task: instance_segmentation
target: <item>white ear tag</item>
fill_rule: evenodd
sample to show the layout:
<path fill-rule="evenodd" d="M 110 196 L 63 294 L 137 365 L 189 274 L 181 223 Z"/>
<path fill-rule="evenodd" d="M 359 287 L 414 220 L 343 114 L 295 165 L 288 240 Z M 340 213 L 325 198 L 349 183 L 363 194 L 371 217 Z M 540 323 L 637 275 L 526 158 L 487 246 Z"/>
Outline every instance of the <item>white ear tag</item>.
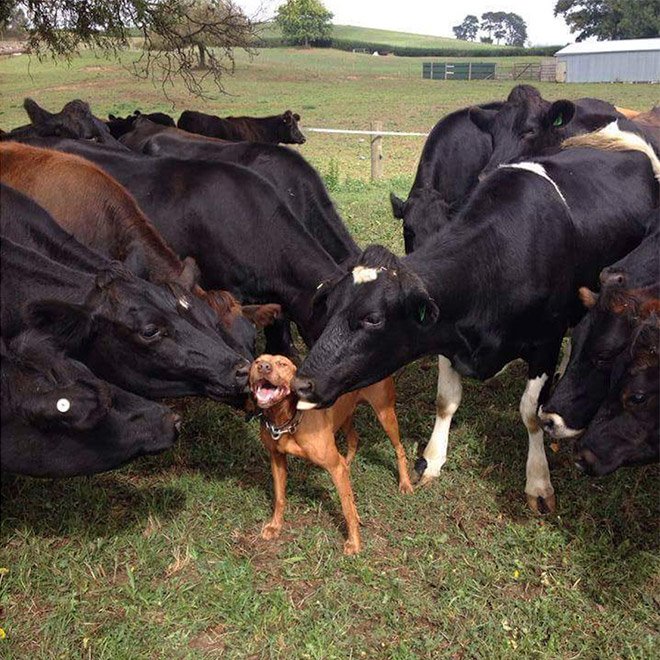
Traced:
<path fill-rule="evenodd" d="M 62 398 L 57 401 L 56 406 L 57 410 L 61 413 L 65 413 L 70 409 L 71 405 L 69 400 L 65 398 Z"/>

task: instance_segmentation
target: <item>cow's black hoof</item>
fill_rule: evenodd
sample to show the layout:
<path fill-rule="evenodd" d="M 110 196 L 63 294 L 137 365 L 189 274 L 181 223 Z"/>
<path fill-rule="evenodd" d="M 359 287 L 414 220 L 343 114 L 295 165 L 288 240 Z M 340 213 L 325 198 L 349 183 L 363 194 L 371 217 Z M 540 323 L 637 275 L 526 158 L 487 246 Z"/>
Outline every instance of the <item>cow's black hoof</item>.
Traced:
<path fill-rule="evenodd" d="M 427 461 L 424 457 L 421 457 L 416 460 L 414 467 L 415 472 L 417 473 L 418 477 L 421 477 L 428 466 Z"/>

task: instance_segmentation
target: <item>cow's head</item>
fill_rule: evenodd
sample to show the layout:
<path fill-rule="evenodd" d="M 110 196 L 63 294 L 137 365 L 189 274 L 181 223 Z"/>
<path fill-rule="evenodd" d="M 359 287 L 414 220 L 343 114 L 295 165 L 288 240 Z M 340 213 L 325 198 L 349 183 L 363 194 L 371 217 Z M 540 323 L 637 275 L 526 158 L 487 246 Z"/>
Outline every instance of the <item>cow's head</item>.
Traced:
<path fill-rule="evenodd" d="M 279 143 L 290 144 L 304 144 L 306 140 L 299 127 L 300 115 L 289 110 L 288 110 L 279 117 L 278 137 Z"/>
<path fill-rule="evenodd" d="M 655 317 L 648 320 L 638 328 L 631 344 L 619 358 L 616 368 L 620 374 L 587 430 L 577 444 L 577 466 L 591 475 L 602 475 L 610 473 L 622 466 L 633 466 L 656 462 L 660 456 L 660 444 L 658 440 L 660 421 L 659 391 L 660 369 L 658 354 L 660 347 L 660 321 Z"/>
<path fill-rule="evenodd" d="M 35 131 L 40 137 L 60 137 L 78 139 L 98 139 L 103 142 L 113 141 L 107 125 L 93 115 L 88 104 L 81 100 L 74 100 L 67 103 L 59 113 L 51 113 L 38 105 L 34 100 L 27 97 L 24 101 L 24 107 L 29 117 Z"/>
<path fill-rule="evenodd" d="M 324 283 L 316 294 L 315 310 L 328 316 L 327 325 L 302 366 L 295 384 L 301 407 L 329 406 L 342 393 L 365 386 L 382 379 L 407 362 L 424 353 L 424 338 L 437 319 L 438 309 L 418 276 L 404 265 L 402 261 L 382 246 L 370 246 L 363 253 L 353 269 L 333 282 Z"/>
<path fill-rule="evenodd" d="M 204 395 L 223 400 L 231 399 L 245 391 L 249 362 L 231 346 L 229 336 L 210 307 L 183 289 L 157 286 L 134 277 L 123 268 L 114 265 L 96 276 L 93 291 L 82 305 L 60 300 L 44 300 L 31 303 L 26 310 L 27 323 L 52 335 L 58 344 L 75 356 L 79 356 L 100 376 L 131 391 L 150 397 Z"/>
<path fill-rule="evenodd" d="M 536 155 L 548 147 L 559 145 L 567 135 L 565 128 L 572 120 L 576 110 L 575 106 L 571 101 L 561 100 L 551 103 L 543 99 L 537 89 L 528 85 L 519 85 L 512 90 L 506 102 L 495 115 L 475 106 L 470 109 L 469 117 L 482 131 L 490 133 L 493 141 L 493 152 L 490 160 L 479 177 L 485 177 L 500 165 Z"/>
<path fill-rule="evenodd" d="M 222 326 L 235 342 L 238 352 L 247 358 L 252 359 L 256 352 L 256 328 L 264 328 L 270 325 L 281 316 L 281 306 L 277 304 L 252 305 L 242 306 L 228 291 L 218 290 L 202 291 L 201 296 L 216 314 Z"/>
<path fill-rule="evenodd" d="M 547 433 L 556 438 L 569 438 L 581 435 L 595 415 L 609 388 L 615 363 L 627 345 L 637 324 L 654 312 L 658 305 L 658 285 L 632 291 L 616 286 L 604 286 L 600 296 L 586 288 L 580 289 L 580 298 L 590 311 L 573 331 L 571 357 L 565 373 L 547 402 L 539 413 L 539 417 Z"/>
<path fill-rule="evenodd" d="M 136 120 L 141 114 L 139 110 L 135 110 L 133 114 L 125 117 L 120 117 L 113 114 L 108 114 L 108 120 L 106 123 L 113 137 L 117 139 L 129 132 L 133 129 Z"/>
<path fill-rule="evenodd" d="M 405 202 L 391 193 L 390 198 L 394 217 L 402 220 L 405 250 L 407 255 L 422 245 L 428 238 L 436 233 L 448 222 L 450 214 L 450 207 L 444 200 L 438 191 L 430 187 L 420 187 L 414 189 Z"/>
<path fill-rule="evenodd" d="M 174 443 L 180 419 L 165 407 L 123 391 L 99 379 L 84 365 L 67 357 L 43 334 L 27 331 L 1 347 L 2 431 L 1 461 L 3 470 L 36 476 L 60 477 L 99 472 L 115 468 L 137 456 L 166 450 Z"/>

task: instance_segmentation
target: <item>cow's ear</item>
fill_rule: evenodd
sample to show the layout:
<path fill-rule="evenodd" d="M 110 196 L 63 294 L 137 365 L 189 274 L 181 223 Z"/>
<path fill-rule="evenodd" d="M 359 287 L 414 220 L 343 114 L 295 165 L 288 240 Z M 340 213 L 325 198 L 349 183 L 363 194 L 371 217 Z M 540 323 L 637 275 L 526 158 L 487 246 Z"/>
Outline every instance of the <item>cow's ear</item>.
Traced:
<path fill-rule="evenodd" d="M 489 132 L 491 128 L 493 119 L 496 113 L 492 111 L 488 111 L 476 106 L 471 106 L 468 111 L 468 117 L 482 132 Z"/>
<path fill-rule="evenodd" d="M 439 315 L 439 310 L 437 305 L 429 295 L 424 285 L 419 277 L 415 274 L 401 267 L 398 274 L 402 291 L 405 296 L 404 306 L 406 318 L 410 319 L 420 326 L 428 326 L 432 325 L 436 322 Z"/>
<path fill-rule="evenodd" d="M 273 303 L 272 304 L 254 305 L 246 305 L 242 306 L 242 312 L 245 317 L 253 323 L 257 328 L 264 328 L 273 324 L 274 321 L 282 317 L 282 312 L 281 305 Z"/>
<path fill-rule="evenodd" d="M 183 261 L 183 267 L 177 279 L 177 283 L 186 290 L 191 291 L 198 284 L 201 277 L 201 272 L 194 258 L 188 256 Z"/>
<path fill-rule="evenodd" d="M 53 114 L 40 107 L 32 98 L 25 98 L 24 101 L 23 106 L 31 122 L 36 125 L 46 122 L 54 116 Z"/>
<path fill-rule="evenodd" d="M 133 115 L 137 117 L 141 115 L 142 114 L 140 110 L 139 109 L 135 109 L 133 113 Z"/>
<path fill-rule="evenodd" d="M 293 116 L 293 117 L 297 122 L 300 121 L 301 117 L 298 113 L 294 113 Z"/>
<path fill-rule="evenodd" d="M 407 317 L 413 319 L 419 326 L 428 326 L 432 325 L 437 321 L 439 314 L 439 309 L 436 304 L 424 290 L 416 290 L 406 298 L 406 309 Z"/>
<path fill-rule="evenodd" d="M 546 115 L 545 120 L 546 126 L 558 128 L 563 127 L 569 123 L 572 120 L 575 113 L 575 104 L 567 100 L 560 100 L 552 103 Z"/>
<path fill-rule="evenodd" d="M 589 309 L 593 308 L 596 304 L 598 300 L 598 295 L 587 287 L 580 287 L 578 293 L 580 300 L 585 307 Z"/>
<path fill-rule="evenodd" d="M 25 307 L 23 315 L 28 326 L 41 330 L 53 337 L 57 345 L 66 350 L 72 350 L 80 346 L 90 335 L 93 323 L 90 312 L 85 306 L 57 300 L 43 300 L 30 303 Z"/>
<path fill-rule="evenodd" d="M 390 200 L 392 208 L 394 218 L 403 219 L 404 215 L 405 207 L 405 202 L 399 198 L 391 192 L 390 195 Z"/>
<path fill-rule="evenodd" d="M 117 119 L 117 117 L 113 114 L 108 114 L 108 119 L 112 121 L 118 120 Z"/>

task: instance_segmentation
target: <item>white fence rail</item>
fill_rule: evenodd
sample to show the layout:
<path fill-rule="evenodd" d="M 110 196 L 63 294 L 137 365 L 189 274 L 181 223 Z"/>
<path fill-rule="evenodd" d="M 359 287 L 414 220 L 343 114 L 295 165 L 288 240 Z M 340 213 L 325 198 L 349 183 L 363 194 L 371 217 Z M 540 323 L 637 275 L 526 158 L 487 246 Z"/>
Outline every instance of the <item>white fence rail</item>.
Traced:
<path fill-rule="evenodd" d="M 383 131 L 381 122 L 372 122 L 371 130 L 334 129 L 330 128 L 304 127 L 304 132 L 314 133 L 337 134 L 360 135 L 365 135 L 372 136 L 371 143 L 371 181 L 382 178 L 383 172 L 383 164 L 382 141 L 383 136 L 423 137 L 427 137 L 429 133 L 415 132 L 405 132 Z"/>

